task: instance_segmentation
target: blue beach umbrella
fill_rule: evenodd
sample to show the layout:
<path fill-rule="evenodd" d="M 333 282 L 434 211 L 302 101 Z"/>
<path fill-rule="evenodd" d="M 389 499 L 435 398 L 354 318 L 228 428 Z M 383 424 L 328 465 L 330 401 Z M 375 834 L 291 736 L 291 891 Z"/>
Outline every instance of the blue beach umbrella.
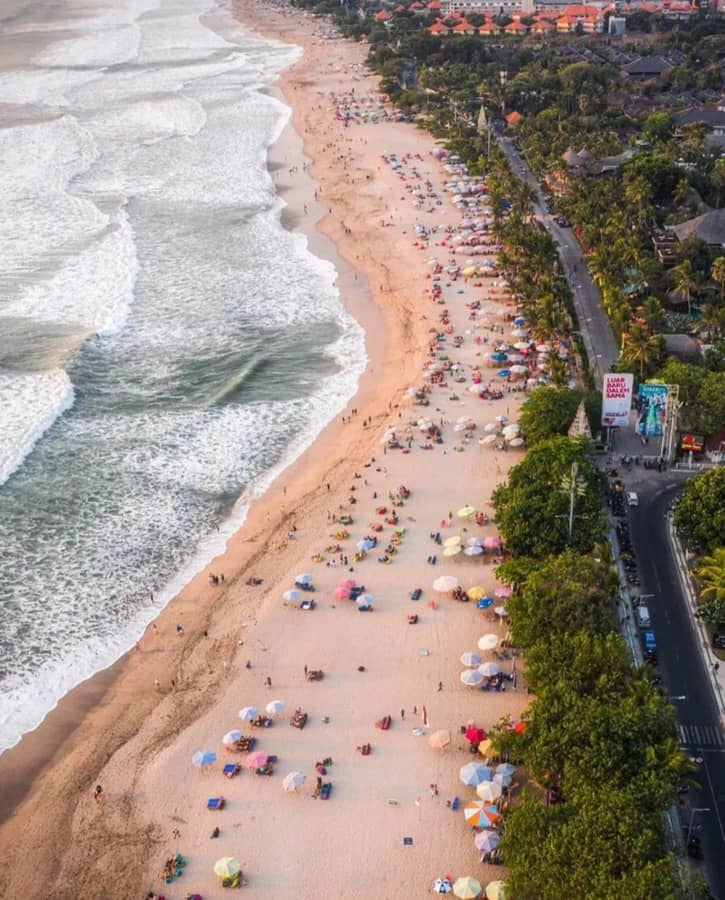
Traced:
<path fill-rule="evenodd" d="M 478 763 L 471 762 L 462 766 L 459 772 L 459 777 L 463 784 L 474 787 L 483 782 L 492 780 L 492 771 L 488 766 Z"/>
<path fill-rule="evenodd" d="M 486 609 L 490 607 L 494 602 L 494 598 L 487 596 L 482 598 L 477 601 L 476 605 L 478 609 Z"/>
<path fill-rule="evenodd" d="M 505 362 L 508 358 L 505 353 L 493 353 L 489 355 L 490 359 L 495 362 Z"/>
<path fill-rule="evenodd" d="M 212 764 L 217 760 L 217 755 L 214 751 L 208 750 L 200 750 L 193 754 L 192 760 L 193 764 L 199 768 L 203 768 Z"/>
<path fill-rule="evenodd" d="M 510 376 L 511 373 L 509 369 L 502 369 L 498 371 L 497 375 L 500 377 L 506 377 Z"/>
<path fill-rule="evenodd" d="M 518 317 L 513 320 L 514 326 L 515 324 L 518 328 L 524 325 L 526 320 L 522 317 Z"/>

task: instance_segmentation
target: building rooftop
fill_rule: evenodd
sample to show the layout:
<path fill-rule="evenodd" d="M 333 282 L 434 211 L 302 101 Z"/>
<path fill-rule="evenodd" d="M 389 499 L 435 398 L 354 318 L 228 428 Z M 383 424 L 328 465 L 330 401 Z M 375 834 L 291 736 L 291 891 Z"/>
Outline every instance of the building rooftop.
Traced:
<path fill-rule="evenodd" d="M 693 234 L 711 246 L 725 246 L 725 208 L 709 212 L 686 221 L 674 227 L 674 231 L 680 241 L 684 241 Z"/>

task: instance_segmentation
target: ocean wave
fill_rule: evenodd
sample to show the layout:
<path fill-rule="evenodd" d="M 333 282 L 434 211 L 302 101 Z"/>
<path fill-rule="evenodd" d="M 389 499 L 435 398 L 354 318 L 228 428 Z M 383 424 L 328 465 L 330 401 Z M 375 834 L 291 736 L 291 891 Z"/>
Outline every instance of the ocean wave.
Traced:
<path fill-rule="evenodd" d="M 74 391 L 67 373 L 61 370 L 38 373 L 0 373 L 0 418 L 4 424 L 0 432 L 0 486 L 4 483 L 19 467 L 37 442 L 57 418 L 73 405 Z"/>

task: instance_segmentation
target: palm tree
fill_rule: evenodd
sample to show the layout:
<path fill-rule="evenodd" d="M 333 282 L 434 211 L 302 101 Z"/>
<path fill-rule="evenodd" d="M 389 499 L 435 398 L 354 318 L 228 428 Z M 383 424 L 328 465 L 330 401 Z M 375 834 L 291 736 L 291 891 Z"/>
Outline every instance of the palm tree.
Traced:
<path fill-rule="evenodd" d="M 710 303 L 702 307 L 700 318 L 702 324 L 707 330 L 708 340 L 712 340 L 713 335 L 718 331 L 722 317 L 722 310 L 718 309 L 714 304 Z"/>
<path fill-rule="evenodd" d="M 720 286 L 720 297 L 721 303 L 725 298 L 725 256 L 719 256 L 714 261 L 712 265 L 711 276 L 713 280 Z"/>
<path fill-rule="evenodd" d="M 698 567 L 697 572 L 701 585 L 701 597 L 708 602 L 725 603 L 725 548 L 716 548 L 711 556 L 703 557 Z"/>
<path fill-rule="evenodd" d="M 725 159 L 720 158 L 715 162 L 711 174 L 711 180 L 716 188 L 717 192 L 716 207 L 719 209 L 722 189 L 725 187 Z"/>
<path fill-rule="evenodd" d="M 651 296 L 646 299 L 642 309 L 642 316 L 646 323 L 648 331 L 652 333 L 659 330 L 662 323 L 662 319 L 665 311 L 663 305 L 657 297 Z"/>
<path fill-rule="evenodd" d="M 643 327 L 636 323 L 632 323 L 628 331 L 623 332 L 622 339 L 622 349 L 621 358 L 628 364 L 639 364 L 640 379 L 643 378 L 645 369 L 655 362 L 660 352 L 660 337 L 649 335 Z"/>
<path fill-rule="evenodd" d="M 691 314 L 691 301 L 692 293 L 697 290 L 697 283 L 690 259 L 686 259 L 671 270 L 670 274 L 675 290 L 684 296 L 686 300 L 688 308 L 688 315 Z"/>

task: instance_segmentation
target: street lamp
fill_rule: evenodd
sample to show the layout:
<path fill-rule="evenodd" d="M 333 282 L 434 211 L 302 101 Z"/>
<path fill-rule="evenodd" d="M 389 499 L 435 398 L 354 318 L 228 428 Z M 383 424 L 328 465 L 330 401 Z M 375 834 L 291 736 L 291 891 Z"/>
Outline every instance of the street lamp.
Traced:
<path fill-rule="evenodd" d="M 586 492 L 586 482 L 578 474 L 578 463 L 574 462 L 571 467 L 571 471 L 569 475 L 563 475 L 561 482 L 562 490 L 570 494 L 570 503 L 568 529 L 568 544 L 571 544 L 573 531 L 573 525 L 576 496 L 583 496 Z"/>
<path fill-rule="evenodd" d="M 693 827 L 693 822 L 695 813 L 702 813 L 711 812 L 710 808 L 692 808 L 691 810 L 687 834 L 687 845 L 689 845 L 691 838 Z"/>

